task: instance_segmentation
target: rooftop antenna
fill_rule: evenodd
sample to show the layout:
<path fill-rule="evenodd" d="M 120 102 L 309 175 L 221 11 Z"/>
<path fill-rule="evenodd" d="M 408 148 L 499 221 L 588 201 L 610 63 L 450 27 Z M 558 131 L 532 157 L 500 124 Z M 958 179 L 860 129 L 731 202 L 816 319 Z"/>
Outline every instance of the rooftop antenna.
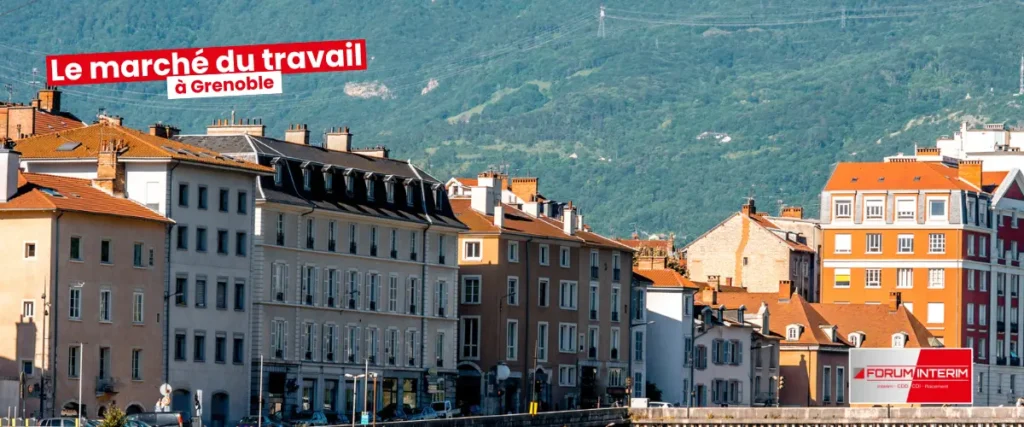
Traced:
<path fill-rule="evenodd" d="M 606 35 L 605 24 L 605 8 L 602 4 L 599 9 L 599 18 L 598 37 L 603 39 Z"/>
<path fill-rule="evenodd" d="M 33 78 L 31 82 L 29 82 L 30 84 L 35 85 L 40 85 L 41 87 L 42 83 L 38 79 L 38 68 L 33 68 L 32 71 Z"/>
<path fill-rule="evenodd" d="M 781 199 L 779 199 L 775 202 L 778 204 L 779 208 L 779 216 L 782 216 L 783 208 L 784 210 L 785 205 L 784 201 Z"/>

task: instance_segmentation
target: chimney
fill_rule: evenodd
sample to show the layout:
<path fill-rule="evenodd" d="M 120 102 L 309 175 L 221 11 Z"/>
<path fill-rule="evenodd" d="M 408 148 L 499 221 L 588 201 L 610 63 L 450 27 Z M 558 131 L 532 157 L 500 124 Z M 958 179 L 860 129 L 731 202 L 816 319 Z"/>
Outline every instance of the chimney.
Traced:
<path fill-rule="evenodd" d="M 750 216 L 756 214 L 756 209 L 754 199 L 751 197 L 741 208 L 741 212 L 745 215 Z"/>
<path fill-rule="evenodd" d="M 568 235 L 574 235 L 576 230 L 576 221 L 577 221 L 575 208 L 572 206 L 572 202 L 570 201 L 565 208 L 563 212 L 563 232 Z"/>
<path fill-rule="evenodd" d="M 261 137 L 265 137 L 265 126 L 262 122 L 262 119 L 234 119 L 232 111 L 232 119 L 216 119 L 207 128 L 207 135 L 241 135 L 246 134 Z"/>
<path fill-rule="evenodd" d="M 958 164 L 959 178 L 980 189 L 982 186 L 982 160 L 959 160 Z"/>
<path fill-rule="evenodd" d="M 109 116 L 100 114 L 98 117 L 100 123 L 104 123 L 118 126 L 122 126 L 123 122 L 123 118 L 119 116 Z"/>
<path fill-rule="evenodd" d="M 787 218 L 803 219 L 803 208 L 799 206 L 785 206 L 782 211 L 782 217 Z"/>
<path fill-rule="evenodd" d="M 537 177 L 523 177 L 519 178 L 511 178 L 511 192 L 524 201 L 529 201 L 534 200 L 539 190 L 539 182 Z"/>
<path fill-rule="evenodd" d="M 731 277 L 727 277 L 725 282 L 726 282 L 725 286 L 730 287 L 734 286 L 733 285 L 733 278 Z"/>
<path fill-rule="evenodd" d="M 766 302 L 762 301 L 758 311 L 760 318 L 761 333 L 766 336 L 770 336 L 770 313 Z"/>
<path fill-rule="evenodd" d="M 309 141 L 309 132 L 306 124 L 297 124 L 293 125 L 290 125 L 284 136 L 285 141 L 295 144 L 304 145 L 308 145 Z"/>
<path fill-rule="evenodd" d="M 93 185 L 108 194 L 120 197 L 124 197 L 125 183 L 125 169 L 123 163 L 118 162 L 118 156 L 124 145 L 123 141 L 115 141 L 112 140 L 100 143 L 100 150 L 97 157 L 97 170 L 96 179 L 93 180 Z"/>
<path fill-rule="evenodd" d="M 897 311 L 902 302 L 901 292 L 890 292 L 889 295 L 888 306 L 889 312 L 893 312 Z"/>
<path fill-rule="evenodd" d="M 503 228 L 504 218 L 504 209 L 503 205 L 499 202 L 493 207 L 494 213 L 494 225 L 499 228 Z"/>
<path fill-rule="evenodd" d="M 704 305 L 709 306 L 717 304 L 717 291 L 711 287 L 706 287 L 701 290 L 701 296 L 700 294 L 701 301 Z"/>
<path fill-rule="evenodd" d="M 41 103 L 40 99 L 36 98 L 30 101 L 30 106 L 39 110 Z"/>
<path fill-rule="evenodd" d="M 580 210 L 577 214 L 576 225 L 576 230 L 579 231 L 583 231 L 584 229 L 584 217 L 582 213 L 582 212 L 581 208 Z"/>
<path fill-rule="evenodd" d="M 38 104 L 39 109 L 52 113 L 59 113 L 61 110 L 61 92 L 54 86 L 48 86 L 38 92 L 39 106 Z"/>
<path fill-rule="evenodd" d="M 789 300 L 792 296 L 794 292 L 794 287 L 791 280 L 780 280 L 779 284 L 779 288 L 778 295 L 780 301 Z"/>
<path fill-rule="evenodd" d="M 157 123 L 149 126 L 149 134 L 153 136 L 170 139 L 176 137 L 180 133 L 180 129 L 173 126 Z"/>
<path fill-rule="evenodd" d="M 20 164 L 20 153 L 14 150 L 14 144 L 10 139 L 0 140 L 0 203 L 6 203 L 18 192 L 18 176 Z"/>
<path fill-rule="evenodd" d="M 495 196 L 496 191 L 501 192 L 495 186 L 496 173 L 490 171 L 479 174 L 478 179 L 478 185 L 471 188 L 471 205 L 472 209 L 486 215 L 494 215 L 494 207 L 498 200 Z"/>
<path fill-rule="evenodd" d="M 352 134 L 350 132 L 348 127 L 344 127 L 340 128 L 333 128 L 326 134 L 325 141 L 325 147 L 329 150 L 343 152 L 347 152 L 351 151 Z"/>
<path fill-rule="evenodd" d="M 366 148 L 352 149 L 351 152 L 360 154 L 365 156 L 385 159 L 389 158 L 389 154 L 390 150 L 382 146 L 378 145 L 378 146 Z"/>
<path fill-rule="evenodd" d="M 709 287 L 713 288 L 716 292 L 721 290 L 720 287 L 720 276 L 718 275 L 709 275 L 707 281 L 708 279 L 708 283 Z"/>

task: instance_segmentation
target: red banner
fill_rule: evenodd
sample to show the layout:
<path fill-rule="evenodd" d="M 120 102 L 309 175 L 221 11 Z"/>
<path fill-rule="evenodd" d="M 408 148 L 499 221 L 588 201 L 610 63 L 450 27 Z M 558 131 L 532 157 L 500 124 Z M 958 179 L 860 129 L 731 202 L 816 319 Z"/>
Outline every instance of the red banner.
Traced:
<path fill-rule="evenodd" d="M 277 72 L 288 74 L 365 70 L 367 66 L 365 39 L 217 47 L 169 49 L 159 50 L 56 55 L 47 56 L 47 84 L 58 86 L 135 82 L 165 80 L 172 77 L 262 72 Z"/>

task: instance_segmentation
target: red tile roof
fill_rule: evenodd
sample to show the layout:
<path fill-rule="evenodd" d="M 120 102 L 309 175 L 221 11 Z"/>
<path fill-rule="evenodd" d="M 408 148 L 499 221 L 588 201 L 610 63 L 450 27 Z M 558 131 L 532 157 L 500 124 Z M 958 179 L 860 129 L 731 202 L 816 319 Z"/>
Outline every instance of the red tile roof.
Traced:
<path fill-rule="evenodd" d="M 783 230 L 767 218 L 767 213 L 759 212 L 749 216 L 754 223 L 770 231 L 773 230 Z M 812 253 L 815 251 L 803 243 L 790 240 L 778 235 L 774 233 L 772 234 L 787 244 L 793 250 Z"/>
<path fill-rule="evenodd" d="M 652 240 L 630 239 L 626 239 L 616 238 L 615 240 L 620 243 L 635 249 L 639 249 L 641 247 L 648 247 L 656 249 L 660 249 L 668 252 L 671 246 L 671 242 L 667 240 Z"/>
<path fill-rule="evenodd" d="M 0 211 L 45 211 L 58 210 L 117 216 L 168 223 L 172 221 L 138 203 L 126 198 L 112 196 L 92 186 L 90 180 L 63 177 L 41 174 L 19 172 L 18 193 L 6 203 L 0 203 Z"/>
<path fill-rule="evenodd" d="M 468 227 L 471 233 L 496 233 L 506 232 L 524 234 L 555 239 L 579 242 L 583 240 L 563 233 L 562 229 L 525 213 L 512 206 L 504 204 L 504 223 L 502 229 L 494 225 L 493 215 L 486 215 L 472 209 L 471 204 L 471 199 L 463 198 L 450 200 L 456 218 Z"/>
<path fill-rule="evenodd" d="M 460 178 L 456 177 L 455 180 L 459 182 L 462 185 L 468 187 L 473 187 L 478 185 L 478 179 L 476 178 Z"/>
<path fill-rule="evenodd" d="M 654 287 L 681 287 L 699 289 L 703 285 L 693 282 L 676 271 L 672 269 L 641 269 L 633 268 L 634 277 L 638 280 L 648 282 Z"/>
<path fill-rule="evenodd" d="M 589 244 L 599 246 L 626 251 L 632 251 L 633 249 L 616 241 L 592 232 L 579 230 L 575 232 L 575 236 Z M 564 223 L 561 221 L 548 217 L 539 217 L 538 220 L 546 222 L 562 231 Z"/>
<path fill-rule="evenodd" d="M 204 148 L 150 135 L 133 129 L 106 123 L 100 123 L 76 129 L 31 137 L 18 141 L 16 148 L 22 155 L 22 159 L 63 159 L 96 158 L 99 152 L 100 143 L 112 139 L 119 139 L 125 141 L 126 149 L 118 155 L 120 159 L 170 159 L 193 163 L 212 165 L 266 174 L 273 172 L 273 168 L 225 156 L 221 154 Z M 81 143 L 73 149 L 64 151 L 57 149 L 65 143 Z"/>
<path fill-rule="evenodd" d="M 86 125 L 77 119 L 61 115 L 55 115 L 48 112 L 36 109 L 35 114 L 35 135 L 41 135 L 73 129 L 85 127 Z"/>
<path fill-rule="evenodd" d="M 959 170 L 939 163 L 927 162 L 858 162 L 856 163 L 839 163 L 826 185 L 823 191 L 897 190 L 957 190 L 976 191 L 980 190 L 969 183 L 959 178 Z"/>

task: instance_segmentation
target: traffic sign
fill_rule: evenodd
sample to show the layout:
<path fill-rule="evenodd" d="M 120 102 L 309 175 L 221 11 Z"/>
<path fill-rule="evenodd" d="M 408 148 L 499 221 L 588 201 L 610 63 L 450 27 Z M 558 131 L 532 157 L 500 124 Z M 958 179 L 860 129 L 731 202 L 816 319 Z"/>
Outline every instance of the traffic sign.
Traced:
<path fill-rule="evenodd" d="M 365 425 L 369 424 L 369 413 L 364 411 L 361 415 L 360 425 Z"/>

